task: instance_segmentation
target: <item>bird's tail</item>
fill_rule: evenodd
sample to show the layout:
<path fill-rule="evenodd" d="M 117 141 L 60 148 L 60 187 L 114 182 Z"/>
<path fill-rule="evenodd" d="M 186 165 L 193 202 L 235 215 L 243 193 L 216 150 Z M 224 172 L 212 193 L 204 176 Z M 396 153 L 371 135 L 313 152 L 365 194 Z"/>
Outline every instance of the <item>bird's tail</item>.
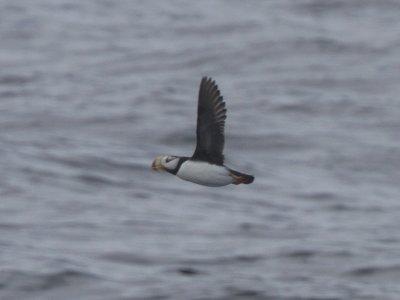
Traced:
<path fill-rule="evenodd" d="M 230 176 L 234 179 L 233 184 L 237 185 L 240 184 L 249 184 L 253 182 L 254 180 L 254 176 L 245 174 L 240 172 L 236 171 L 230 169 Z"/>

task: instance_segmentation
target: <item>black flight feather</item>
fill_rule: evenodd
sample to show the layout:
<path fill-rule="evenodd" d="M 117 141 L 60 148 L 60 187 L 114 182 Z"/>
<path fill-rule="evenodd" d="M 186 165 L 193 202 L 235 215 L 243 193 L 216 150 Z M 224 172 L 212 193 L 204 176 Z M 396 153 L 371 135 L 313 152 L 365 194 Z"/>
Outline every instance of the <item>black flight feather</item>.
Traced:
<path fill-rule="evenodd" d="M 203 77 L 200 84 L 198 103 L 197 130 L 197 142 L 196 149 L 192 157 L 193 160 L 200 160 L 219 165 L 223 165 L 224 158 L 223 154 L 224 142 L 224 130 L 226 115 L 226 111 L 225 103 L 216 83 L 211 78 Z"/>

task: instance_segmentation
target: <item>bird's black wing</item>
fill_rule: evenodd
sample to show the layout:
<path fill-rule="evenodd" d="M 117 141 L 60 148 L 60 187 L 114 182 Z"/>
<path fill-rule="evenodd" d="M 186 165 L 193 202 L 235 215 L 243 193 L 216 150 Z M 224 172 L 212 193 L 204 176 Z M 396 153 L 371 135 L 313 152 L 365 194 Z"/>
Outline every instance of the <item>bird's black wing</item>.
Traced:
<path fill-rule="evenodd" d="M 223 154 L 224 142 L 224 128 L 226 116 L 226 107 L 217 85 L 211 78 L 203 77 L 201 81 L 199 93 L 198 104 L 197 129 L 197 144 L 196 149 L 191 159 L 207 161 L 214 164 L 222 165 L 224 160 Z"/>

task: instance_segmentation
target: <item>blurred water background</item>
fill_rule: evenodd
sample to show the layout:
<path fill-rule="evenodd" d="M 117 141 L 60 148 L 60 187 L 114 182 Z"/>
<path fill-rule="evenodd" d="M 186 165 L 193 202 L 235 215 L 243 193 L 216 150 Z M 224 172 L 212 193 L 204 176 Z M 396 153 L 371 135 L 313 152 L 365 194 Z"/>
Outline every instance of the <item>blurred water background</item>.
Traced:
<path fill-rule="evenodd" d="M 196 1 L 155 1 L 1 0 L 0 9 L 0 299 L 202 299 L 400 299 L 400 34 L 400 0 Z M 257 176 L 253 185 L 217 188 L 202 187 L 165 174 L 153 173 L 149 168 L 154 156 L 161 154 L 190 155 L 194 149 L 197 93 L 200 80 L 203 75 L 213 76 L 227 101 L 226 156 L 228 166 Z"/>

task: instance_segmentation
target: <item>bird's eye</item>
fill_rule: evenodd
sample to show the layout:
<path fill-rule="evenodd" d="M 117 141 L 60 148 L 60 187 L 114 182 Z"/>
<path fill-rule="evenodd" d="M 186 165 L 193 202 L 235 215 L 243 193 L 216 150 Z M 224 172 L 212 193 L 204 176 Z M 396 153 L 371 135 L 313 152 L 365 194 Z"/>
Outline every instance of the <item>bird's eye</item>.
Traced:
<path fill-rule="evenodd" d="M 173 157 L 167 157 L 166 160 L 167 163 L 173 160 L 175 158 Z"/>

